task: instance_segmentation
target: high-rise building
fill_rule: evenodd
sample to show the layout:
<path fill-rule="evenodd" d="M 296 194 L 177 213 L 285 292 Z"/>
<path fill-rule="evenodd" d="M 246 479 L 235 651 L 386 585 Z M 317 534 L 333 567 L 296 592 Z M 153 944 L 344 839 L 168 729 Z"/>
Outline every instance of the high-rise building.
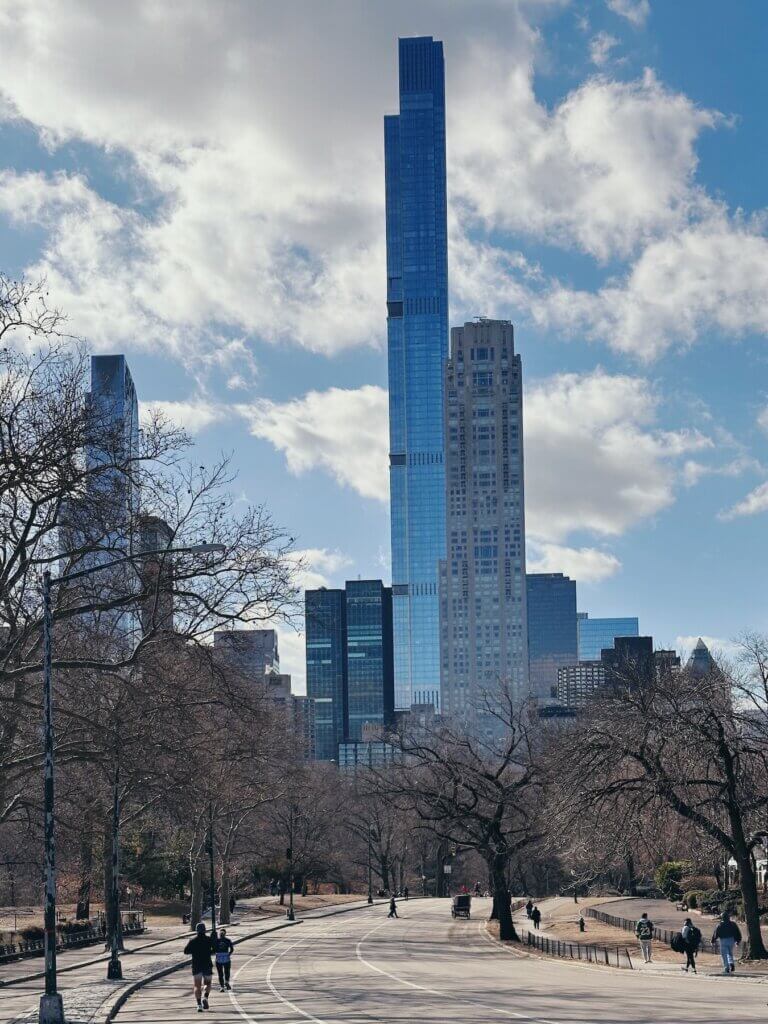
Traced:
<path fill-rule="evenodd" d="M 588 613 L 578 613 L 578 661 L 600 660 L 602 649 L 613 647 L 615 638 L 620 636 L 635 637 L 639 635 L 638 617 L 603 618 L 590 618 Z"/>
<path fill-rule="evenodd" d="M 318 760 L 332 760 L 337 758 L 338 745 L 345 737 L 347 714 L 346 705 L 347 691 L 346 595 L 344 590 L 322 588 L 305 592 L 305 622 L 307 695 L 314 700 L 315 732 L 315 755 Z"/>
<path fill-rule="evenodd" d="M 391 588 L 384 587 L 380 580 L 347 581 L 345 590 L 320 588 L 305 594 L 306 628 L 307 695 L 314 700 L 316 758 L 323 760 L 337 759 L 340 742 L 361 742 L 365 730 L 376 729 L 380 733 L 392 724 L 394 698 Z"/>
<path fill-rule="evenodd" d="M 162 518 L 154 516 L 141 516 L 140 521 L 140 545 L 142 553 L 148 553 L 141 559 L 140 566 L 143 589 L 149 595 L 142 603 L 140 610 L 140 618 L 143 635 L 153 630 L 174 631 L 174 605 L 172 556 L 157 553 L 173 547 L 173 535 L 169 526 Z"/>
<path fill-rule="evenodd" d="M 608 689 L 622 689 L 628 686 L 633 687 L 640 683 L 653 681 L 656 677 L 656 662 L 654 656 L 652 636 L 615 636 L 613 645 L 601 651 L 601 660 L 605 668 L 605 684 Z"/>
<path fill-rule="evenodd" d="M 277 632 L 272 629 L 259 630 L 231 629 L 214 632 L 214 650 L 217 661 L 256 683 L 263 683 L 268 673 L 279 673 L 280 667 Z"/>
<path fill-rule="evenodd" d="M 708 648 L 702 638 L 698 638 L 697 642 L 687 662 L 686 667 L 691 674 L 696 677 L 703 678 L 717 671 L 717 665 Z"/>
<path fill-rule="evenodd" d="M 445 434 L 447 511 L 446 525 L 448 552 L 440 568 L 441 658 L 443 685 L 443 709 L 447 715 L 463 715 L 503 685 L 518 699 L 527 695 L 528 667 L 526 605 L 522 392 L 521 360 L 515 353 L 512 323 L 482 319 L 451 330 L 451 355 L 446 366 Z"/>
<path fill-rule="evenodd" d="M 576 582 L 561 573 L 530 573 L 526 575 L 529 676 L 529 691 L 535 698 L 546 701 L 554 695 L 557 688 L 559 667 L 577 662 L 578 655 Z"/>
<path fill-rule="evenodd" d="M 445 555 L 443 416 L 443 365 L 447 354 L 448 324 L 447 225 L 444 68 L 442 44 L 427 36 L 399 40 L 399 114 L 385 117 L 385 151 L 391 522 L 394 642 L 395 707 L 406 710 L 414 702 L 440 703 L 438 563 Z"/>
<path fill-rule="evenodd" d="M 391 724 L 394 707 L 392 621 L 392 590 L 384 586 L 380 580 L 359 580 L 346 582 L 347 683 L 347 726 L 344 739 L 354 742 L 360 741 L 364 725 L 384 726 Z"/>
<path fill-rule="evenodd" d="M 605 677 L 606 669 L 604 663 L 600 660 L 591 660 L 558 667 L 557 698 L 561 705 L 570 708 L 584 708 L 592 697 L 605 687 Z"/>
<path fill-rule="evenodd" d="M 137 460 L 139 452 L 139 425 L 137 393 L 124 355 L 91 356 L 91 389 L 86 398 L 91 424 L 92 441 L 86 448 L 86 462 L 89 469 L 105 469 L 90 476 L 88 491 L 88 529 L 102 534 L 101 543 L 127 551 L 133 548 L 139 504 L 139 493 L 136 481 Z"/>

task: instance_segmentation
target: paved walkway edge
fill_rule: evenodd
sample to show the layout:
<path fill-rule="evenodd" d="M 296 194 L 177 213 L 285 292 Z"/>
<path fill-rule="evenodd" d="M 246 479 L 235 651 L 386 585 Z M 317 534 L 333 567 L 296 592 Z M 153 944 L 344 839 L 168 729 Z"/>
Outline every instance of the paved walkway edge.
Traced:
<path fill-rule="evenodd" d="M 132 983 L 123 989 L 106 1005 L 102 1005 L 93 1020 L 99 1024 L 111 1024 L 123 1006 L 134 993 L 145 986 L 170 974 L 189 966 L 191 960 L 185 959 L 180 962 L 152 973 Z M 243 942 L 259 936 L 301 924 L 306 918 L 296 921 L 283 921 L 270 927 L 263 928 L 243 936 L 234 941 L 233 945 L 237 945 Z M 338 909 L 329 907 L 327 913 L 317 914 L 317 917 L 335 916 L 340 914 L 358 910 L 368 909 L 372 905 L 366 904 L 355 906 L 343 906 Z M 375 900 L 373 905 L 384 905 L 388 900 Z M 308 914 L 317 913 L 309 910 Z M 323 911 L 327 908 L 317 908 Z"/>

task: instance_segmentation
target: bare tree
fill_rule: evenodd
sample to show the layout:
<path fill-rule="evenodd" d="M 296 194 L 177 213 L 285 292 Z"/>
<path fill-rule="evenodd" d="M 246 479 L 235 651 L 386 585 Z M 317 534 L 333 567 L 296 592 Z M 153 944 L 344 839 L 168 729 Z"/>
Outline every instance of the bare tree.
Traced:
<path fill-rule="evenodd" d="M 542 774 L 534 751 L 534 734 L 526 708 L 517 707 L 509 696 L 501 694 L 487 710 L 495 725 L 495 736 L 488 738 L 462 730 L 459 726 L 438 720 L 435 724 L 400 733 L 397 741 L 404 759 L 395 780 L 389 783 L 392 790 L 442 842 L 476 850 L 485 860 L 493 889 L 493 915 L 498 918 L 501 939 L 518 939 L 511 916 L 507 872 L 512 859 L 535 845 L 544 836 L 539 813 L 542 801 Z"/>
<path fill-rule="evenodd" d="M 718 667 L 705 678 L 687 671 L 655 677 L 626 666 L 617 683 L 590 707 L 550 764 L 563 781 L 560 791 L 561 809 L 577 818 L 583 812 L 601 820 L 616 821 L 628 814 L 639 817 L 661 809 L 670 810 L 733 857 L 738 867 L 749 945 L 748 956 L 761 959 L 768 957 L 761 934 L 757 890 L 752 852 L 764 833 L 768 798 L 768 751 L 761 699 L 754 686 L 751 707 L 743 699 L 749 683 Z"/>

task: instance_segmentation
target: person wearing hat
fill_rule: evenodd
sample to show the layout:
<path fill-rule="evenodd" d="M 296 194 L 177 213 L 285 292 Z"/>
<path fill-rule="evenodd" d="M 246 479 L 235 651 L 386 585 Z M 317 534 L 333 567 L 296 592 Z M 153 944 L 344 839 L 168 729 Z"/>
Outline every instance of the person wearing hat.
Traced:
<path fill-rule="evenodd" d="M 719 948 L 724 967 L 723 974 L 731 974 L 735 972 L 734 951 L 734 946 L 742 941 L 741 933 L 737 924 L 730 919 L 730 914 L 726 911 L 721 914 L 721 919 L 714 931 L 712 938 L 712 944 L 719 943 Z"/>

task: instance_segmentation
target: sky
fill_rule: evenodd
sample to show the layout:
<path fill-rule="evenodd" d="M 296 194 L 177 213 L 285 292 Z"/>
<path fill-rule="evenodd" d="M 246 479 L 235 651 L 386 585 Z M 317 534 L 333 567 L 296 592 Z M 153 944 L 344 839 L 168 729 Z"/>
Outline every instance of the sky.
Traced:
<path fill-rule="evenodd" d="M 444 42 L 447 84 L 451 324 L 482 315 L 513 320 L 524 373 L 528 571 L 564 571 L 578 580 L 578 608 L 593 615 L 636 615 L 658 645 L 689 649 L 700 634 L 724 652 L 743 630 L 768 630 L 768 600 L 762 584 L 768 502 L 768 214 L 765 179 L 768 22 L 762 0 L 389 0 L 217 0 L 127 0 L 106 6 L 89 0 L 0 0 L 0 270 L 47 280 L 49 293 L 94 352 L 126 352 L 144 410 L 155 404 L 193 434 L 200 462 L 230 453 L 242 501 L 266 505 L 304 555 L 303 585 L 341 585 L 347 578 L 389 578 L 383 151 L 382 115 L 397 111 L 397 37 L 429 34 Z M 302 690 L 305 659 L 300 631 L 282 628 L 282 664 Z"/>

